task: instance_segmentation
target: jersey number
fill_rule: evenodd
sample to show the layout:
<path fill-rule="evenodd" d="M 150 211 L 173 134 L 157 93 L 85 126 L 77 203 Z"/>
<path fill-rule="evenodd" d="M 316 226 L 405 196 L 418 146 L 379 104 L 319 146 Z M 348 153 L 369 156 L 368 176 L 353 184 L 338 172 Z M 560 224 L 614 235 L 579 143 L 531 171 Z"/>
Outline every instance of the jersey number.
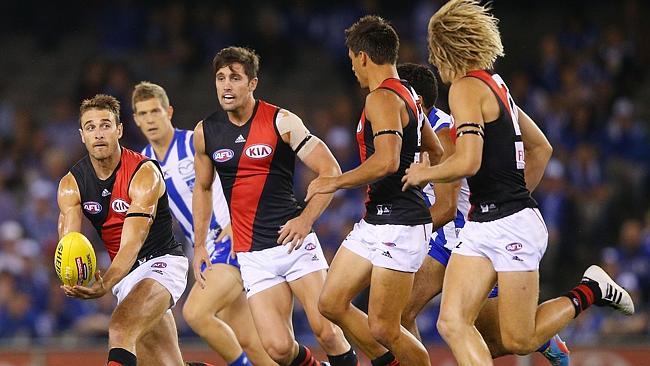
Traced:
<path fill-rule="evenodd" d="M 492 77 L 500 89 L 501 88 L 503 90 L 507 100 L 508 105 L 507 105 L 513 125 L 514 131 L 516 136 L 518 137 L 514 143 L 515 145 L 515 158 L 517 169 L 525 169 L 525 160 L 524 145 L 522 140 L 521 142 L 521 132 L 518 120 L 518 108 L 515 103 L 510 93 L 508 88 L 502 78 L 497 74 L 493 74 Z"/>

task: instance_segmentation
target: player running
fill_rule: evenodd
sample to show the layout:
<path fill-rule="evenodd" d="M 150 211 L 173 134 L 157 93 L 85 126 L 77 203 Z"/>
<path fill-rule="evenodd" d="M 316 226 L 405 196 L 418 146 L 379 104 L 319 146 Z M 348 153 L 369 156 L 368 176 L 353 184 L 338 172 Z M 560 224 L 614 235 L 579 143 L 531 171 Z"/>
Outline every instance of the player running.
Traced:
<path fill-rule="evenodd" d="M 230 365 L 236 366 L 253 365 L 263 366 L 276 364 L 263 349 L 255 328 L 245 295 L 236 257 L 231 256 L 230 217 L 219 179 L 215 179 L 212 186 L 212 211 L 206 242 L 195 249 L 210 257 L 209 264 L 201 266 L 201 280 L 194 284 L 183 309 L 183 314 L 190 327 L 198 334 Z M 194 246 L 194 231 L 191 211 L 192 193 L 195 184 L 193 131 L 175 129 L 172 123 L 173 110 L 166 92 L 161 86 L 147 82 L 140 82 L 132 92 L 132 105 L 135 121 L 149 143 L 141 152 L 146 156 L 159 162 L 161 166 L 170 201 L 171 212 L 178 222 L 188 241 Z"/>
<path fill-rule="evenodd" d="M 323 285 L 328 266 L 315 233 L 311 229 L 313 223 L 331 201 L 332 195 L 324 195 L 301 208 L 293 195 L 293 176 L 296 157 L 319 176 L 340 174 L 340 167 L 325 144 L 315 136 L 311 135 L 298 116 L 252 96 L 258 82 L 259 57 L 253 50 L 239 47 L 228 47 L 218 52 L 213 61 L 216 90 L 221 109 L 199 122 L 194 132 L 196 183 L 193 199 L 193 214 L 195 221 L 195 239 L 200 243 L 206 236 L 211 213 L 212 186 L 216 170 L 219 175 L 230 208 L 234 246 L 241 268 L 242 276 L 254 321 L 264 347 L 273 360 L 283 365 L 318 365 L 308 348 L 297 343 L 293 335 L 292 321 L 293 295 L 297 297 L 303 306 L 311 327 L 333 366 L 357 366 L 358 362 L 356 355 L 338 327 L 327 320 L 318 312 L 317 301 Z M 194 268 L 209 261 L 206 254 L 195 251 Z"/>
<path fill-rule="evenodd" d="M 402 315 L 402 324 L 421 340 L 416 322 L 416 317 L 427 303 L 442 291 L 444 275 L 452 250 L 459 242 L 458 237 L 467 220 L 470 204 L 469 200 L 470 194 L 466 178 L 455 182 L 431 184 L 426 185 L 423 190 L 434 225 L 434 231 L 430 241 L 428 255 L 415 276 L 411 298 Z M 405 79 L 414 89 L 433 129 L 444 147 L 443 161 L 455 151 L 452 135 L 453 122 L 450 116 L 434 106 L 438 93 L 436 77 L 430 69 L 423 65 L 407 63 L 398 65 L 398 72 L 401 78 Z M 490 293 L 487 301 L 478 315 L 476 326 L 486 342 L 493 358 L 508 354 L 503 348 L 499 333 L 497 303 L 498 290 L 496 286 Z M 555 366 L 569 366 L 569 351 L 558 335 L 556 335 L 537 350 Z"/>
<path fill-rule="evenodd" d="M 504 348 L 512 353 L 525 354 L 533 352 L 592 304 L 612 307 L 626 314 L 634 314 L 634 305 L 628 293 L 616 283 L 598 266 L 589 267 L 578 285 L 564 295 L 539 304 L 539 263 L 546 249 L 548 234 L 542 217 L 530 193 L 540 181 L 552 151 L 547 139 L 532 120 L 514 102 L 503 79 L 490 71 L 497 57 L 504 53 L 495 17 L 475 0 L 450 0 L 431 17 L 428 29 L 430 60 L 438 69 L 444 82 L 450 83 L 449 104 L 455 123 L 457 140 L 455 152 L 441 164 L 430 167 L 425 154 L 421 164 L 412 164 L 404 178 L 404 190 L 428 182 L 450 182 L 466 177 L 471 191 L 469 220 L 461 231 L 458 244 L 454 247 L 445 275 L 438 328 L 460 365 L 492 365 L 491 355 L 480 333 L 476 330 L 475 321 L 487 295 L 498 281 L 499 287 L 498 306 L 500 334 Z"/>

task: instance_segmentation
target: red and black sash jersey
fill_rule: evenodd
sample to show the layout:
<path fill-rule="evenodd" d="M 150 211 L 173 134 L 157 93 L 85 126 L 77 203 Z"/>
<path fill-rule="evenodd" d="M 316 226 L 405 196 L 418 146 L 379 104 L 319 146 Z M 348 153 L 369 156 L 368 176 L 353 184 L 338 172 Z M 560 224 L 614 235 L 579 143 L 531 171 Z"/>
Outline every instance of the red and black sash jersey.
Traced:
<path fill-rule="evenodd" d="M 280 108 L 257 99 L 251 119 L 242 126 L 238 126 L 230 122 L 226 113 L 221 109 L 203 120 L 203 128 L 206 152 L 211 159 L 221 180 L 224 193 L 230 208 L 234 245 L 234 251 L 239 252 L 257 251 L 277 246 L 278 230 L 289 220 L 299 215 L 301 208 L 294 197 L 293 188 L 293 178 L 296 154 L 282 139 L 276 125 L 276 118 Z"/>
<path fill-rule="evenodd" d="M 144 163 L 151 160 L 140 154 L 125 148 L 121 147 L 122 151 L 120 161 L 115 170 L 108 179 L 102 180 L 98 178 L 88 155 L 75 164 L 70 171 L 74 177 L 79 189 L 83 214 L 91 221 L 100 236 L 111 259 L 115 257 L 120 248 L 122 229 L 131 200 L 128 194 L 129 186 L 134 175 Z M 152 225 L 138 256 L 139 260 L 168 254 L 183 255 L 181 245 L 175 240 L 172 230 L 172 221 L 166 192 L 158 201 L 156 214 Z"/>
<path fill-rule="evenodd" d="M 492 90 L 498 102 L 500 111 L 499 116 L 496 120 L 484 124 L 484 140 L 481 167 L 475 175 L 468 178 L 468 183 L 471 193 L 470 198 L 471 208 L 469 214 L 469 220 L 482 222 L 495 220 L 517 212 L 524 208 L 538 207 L 526 186 L 524 171 L 525 164 L 524 147 L 518 121 L 518 109 L 501 77 L 484 70 L 476 70 L 468 73 L 466 77 L 474 77 L 484 82 Z"/>
<path fill-rule="evenodd" d="M 416 102 L 415 93 L 405 80 L 390 78 L 383 81 L 378 88 L 390 90 L 395 93 L 404 101 L 410 119 L 403 130 L 399 169 L 395 172 L 369 185 L 367 195 L 365 221 L 372 224 L 415 225 L 430 223 L 431 219 L 421 191 L 413 187 L 403 192 L 401 179 L 405 175 L 405 171 L 414 161 L 416 154 L 420 154 L 421 140 L 421 131 L 424 121 L 424 114 Z M 362 163 L 374 153 L 374 133 L 371 120 L 367 120 L 364 107 L 357 129 L 356 136 L 359 148 Z"/>

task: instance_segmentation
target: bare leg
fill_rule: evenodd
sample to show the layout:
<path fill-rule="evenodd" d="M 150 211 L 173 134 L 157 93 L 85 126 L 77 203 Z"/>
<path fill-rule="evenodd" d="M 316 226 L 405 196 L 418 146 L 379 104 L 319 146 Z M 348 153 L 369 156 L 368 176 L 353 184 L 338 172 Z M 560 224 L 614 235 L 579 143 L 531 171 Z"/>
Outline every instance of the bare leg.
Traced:
<path fill-rule="evenodd" d="M 130 292 L 116 308 L 112 315 L 109 327 L 109 348 L 122 348 L 136 355 L 136 344 L 141 337 L 160 323 L 171 302 L 171 296 L 168 290 L 155 280 L 146 278 L 137 283 Z M 178 343 L 178 341 L 161 350 L 161 358 L 165 360 L 175 360 L 174 364 L 181 365 L 182 359 Z"/>
<path fill-rule="evenodd" d="M 136 348 L 138 360 L 138 365 L 148 366 L 149 365 L 172 366 L 178 366 L 182 356 L 178 344 L 178 334 L 173 316 L 171 312 L 166 312 L 157 324 L 148 332 L 141 337 L 136 344 Z"/>
<path fill-rule="evenodd" d="M 489 293 L 496 281 L 496 274 L 489 259 L 482 257 L 467 256 L 452 254 L 445 275 L 443 289 L 440 315 L 438 321 L 438 330 L 450 347 L 456 359 L 460 366 L 478 365 L 476 366 L 492 365 L 492 358 L 489 350 L 481 335 L 474 325 L 476 319 Z"/>
<path fill-rule="evenodd" d="M 322 316 L 318 309 L 318 298 L 325 282 L 326 274 L 325 270 L 313 272 L 294 281 L 289 284 L 293 292 L 301 303 L 307 316 L 310 326 L 323 350 L 329 355 L 340 355 L 350 350 L 351 346 L 345 338 L 341 329 Z"/>
<path fill-rule="evenodd" d="M 409 301 L 402 313 L 401 324 L 413 334 L 417 339 L 421 341 L 421 337 L 418 330 L 416 320 L 417 316 L 429 301 L 441 292 L 444 278 L 445 268 L 442 264 L 427 255 L 422 265 L 415 275 L 412 289 Z"/>
<path fill-rule="evenodd" d="M 288 365 L 295 359 L 298 354 L 298 344 L 294 338 L 292 323 L 293 295 L 289 286 L 286 282 L 284 282 L 253 295 L 248 300 L 254 322 L 264 348 L 268 354 L 273 360 L 281 365 Z"/>
<path fill-rule="evenodd" d="M 211 270 L 203 272 L 206 279 L 206 287 L 202 289 L 198 284 L 194 284 L 183 310 L 183 314 L 190 327 L 198 334 L 228 363 L 232 362 L 238 358 L 243 351 L 243 345 L 247 345 L 246 352 L 253 365 L 271 365 L 275 364 L 264 351 L 258 337 L 246 302 L 239 270 L 231 265 L 223 264 L 214 264 Z M 229 319 L 217 317 L 217 314 L 233 314 L 236 323 L 230 323 Z M 237 311 L 227 311 L 230 307 L 237 306 Z M 245 339 L 238 339 L 236 335 L 242 335 Z M 234 331 L 229 325 L 240 328 Z"/>
<path fill-rule="evenodd" d="M 319 299 L 319 309 L 322 315 L 342 328 L 345 333 L 360 350 L 372 360 L 386 354 L 387 349 L 383 346 L 373 337 L 368 324 L 368 316 L 360 310 L 351 304 L 352 299 L 362 290 L 370 284 L 372 264 L 368 261 L 344 247 L 340 247 L 332 263 Z"/>

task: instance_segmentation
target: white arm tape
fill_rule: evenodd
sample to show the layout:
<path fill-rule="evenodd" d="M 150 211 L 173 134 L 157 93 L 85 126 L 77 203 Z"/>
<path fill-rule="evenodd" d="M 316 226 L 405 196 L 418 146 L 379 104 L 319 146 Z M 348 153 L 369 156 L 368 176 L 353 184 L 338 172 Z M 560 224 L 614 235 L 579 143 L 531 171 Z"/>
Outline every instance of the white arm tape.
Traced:
<path fill-rule="evenodd" d="M 278 113 L 276 120 L 276 126 L 280 135 L 289 134 L 289 141 L 288 143 L 292 149 L 297 152 L 298 146 L 302 150 L 306 148 L 310 143 L 311 138 L 302 145 L 304 146 L 300 146 L 307 137 L 311 135 L 309 131 L 305 126 L 301 119 L 296 115 L 282 108 Z"/>

